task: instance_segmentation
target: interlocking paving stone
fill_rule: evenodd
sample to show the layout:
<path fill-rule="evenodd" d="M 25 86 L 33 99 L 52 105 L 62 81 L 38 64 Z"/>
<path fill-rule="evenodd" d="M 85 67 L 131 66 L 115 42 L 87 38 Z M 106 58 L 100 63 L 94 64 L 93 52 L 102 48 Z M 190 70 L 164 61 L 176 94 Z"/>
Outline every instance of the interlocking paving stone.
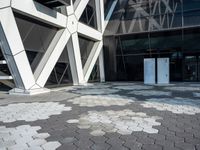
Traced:
<path fill-rule="evenodd" d="M 101 136 L 105 135 L 105 132 L 101 130 L 92 130 L 94 131 L 90 132 L 91 135 L 96 136 Z"/>
<path fill-rule="evenodd" d="M 134 85 L 130 86 L 118 86 L 114 87 L 114 88 L 122 90 L 140 90 L 149 89 L 153 89 L 153 86 L 141 85 Z"/>
<path fill-rule="evenodd" d="M 150 144 L 144 144 L 142 147 L 143 150 L 162 150 L 162 147 L 158 145 Z"/>
<path fill-rule="evenodd" d="M 138 138 L 137 141 L 138 142 L 144 144 L 154 144 L 155 140 L 151 138 L 147 137 L 144 138 L 143 136 L 142 138 Z"/>
<path fill-rule="evenodd" d="M 181 150 L 181 149 L 174 147 L 167 146 L 163 147 L 163 150 Z"/>
<path fill-rule="evenodd" d="M 120 111 L 114 111 L 110 110 L 98 112 L 99 111 L 89 111 L 88 114 L 83 114 L 78 120 L 78 128 L 83 129 L 89 129 L 93 130 L 89 134 L 96 136 L 101 136 L 105 134 L 107 132 L 116 132 L 123 135 L 128 135 L 135 131 L 141 131 L 149 133 L 158 133 L 158 130 L 153 128 L 153 126 L 155 126 L 162 125 L 158 122 L 156 122 L 156 119 L 162 119 L 156 116 L 148 116 L 144 113 L 138 112 L 137 113 L 127 109 L 124 110 Z M 66 122 L 70 122 L 69 120 Z"/>
<path fill-rule="evenodd" d="M 62 104 L 57 103 L 59 102 L 53 102 L 39 103 L 35 102 L 37 103 L 26 103 L 10 104 L 7 106 L 0 106 L 0 121 L 2 121 L 6 123 L 18 121 L 17 120 L 33 121 L 47 119 L 52 115 L 58 115 L 62 113 L 62 111 L 70 111 L 71 109 L 71 107 L 66 107 Z"/>
<path fill-rule="evenodd" d="M 110 148 L 108 149 L 111 150 L 127 150 L 129 149 L 123 146 L 120 146 L 114 145 Z"/>
<path fill-rule="evenodd" d="M 105 143 L 99 143 L 97 144 L 93 144 L 95 145 L 91 146 L 91 149 L 96 150 L 108 150 L 111 146 Z"/>
<path fill-rule="evenodd" d="M 193 138 L 189 137 L 191 138 L 183 138 L 186 140 L 184 142 L 186 143 L 195 145 L 200 144 L 200 139 L 199 138 L 191 137 Z"/>
<path fill-rule="evenodd" d="M 167 87 L 164 89 L 168 90 L 179 91 L 185 92 L 183 91 L 199 91 L 200 89 L 199 87 L 178 87 L 174 86 L 172 87 Z"/>
<path fill-rule="evenodd" d="M 23 149 L 44 150 L 42 146 L 45 142 L 54 144 L 47 144 L 46 149 L 50 148 L 64 150 L 105 150 L 109 149 L 120 150 L 124 149 L 135 150 L 153 149 L 172 150 L 200 150 L 200 113 L 190 108 L 200 108 L 200 101 L 196 93 L 200 92 L 196 90 L 199 86 L 186 83 L 179 83 L 169 87 L 166 86 L 148 86 L 141 83 L 127 83 L 123 82 L 121 83 L 90 84 L 87 86 L 77 86 L 68 88 L 61 91 L 55 91 L 49 94 L 45 94 L 40 96 L 26 97 L 21 96 L 17 97 L 6 95 L 2 95 L 3 99 L 0 100 L 0 108 L 8 108 L 9 104 L 19 106 L 26 104 L 40 104 L 35 108 L 30 108 L 29 112 L 24 106 L 19 113 L 22 117 L 27 115 L 27 120 L 17 120 L 15 116 L 16 109 L 10 109 L 10 114 L 14 113 L 14 117 L 11 117 L 4 121 L 0 120 L 0 150 L 3 144 L 18 150 Z M 150 107 L 146 108 L 141 105 L 147 102 L 157 102 L 163 105 L 160 107 Z M 50 103 L 54 104 L 57 103 L 57 107 L 60 111 L 55 111 L 54 105 L 47 108 L 37 107 L 41 104 Z M 46 119 L 44 115 L 40 115 L 41 112 L 45 114 L 45 111 L 51 111 Z M 35 114 L 42 118 L 30 121 Z M 165 104 L 171 105 L 170 110 L 164 109 Z M 8 113 L 2 116 L 2 112 L 0 110 L 0 118 L 8 115 Z M 78 103 L 74 104 L 71 100 L 77 99 Z M 171 87 L 181 87 L 177 91 Z M 60 110 L 64 107 L 68 107 L 68 110 Z M 89 115 L 89 111 L 94 113 L 94 115 Z M 80 97 L 86 97 L 85 101 Z M 173 89 L 173 90 L 166 89 L 165 87 Z M 96 131 L 94 135 L 90 133 Z M 83 117 L 87 117 L 86 121 Z M 128 104 L 127 101 L 131 100 Z M 92 107 L 86 107 L 90 105 Z M 32 109 L 35 111 L 30 111 Z"/>
<path fill-rule="evenodd" d="M 58 148 L 58 147 L 62 145 L 58 142 L 49 142 L 47 143 L 42 145 L 42 148 L 45 150 L 54 150 Z"/>
<path fill-rule="evenodd" d="M 39 126 L 33 126 L 33 127 L 29 125 L 22 125 L 15 128 L 11 128 L 1 127 L 0 133 L 7 133 L 9 136 L 2 137 L 3 141 L 0 141 L 0 148 L 5 149 L 14 149 L 12 150 L 19 149 L 38 149 L 42 148 L 50 150 L 54 150 L 60 146 L 60 143 L 56 141 L 51 142 L 47 142 L 45 139 L 50 135 L 47 133 L 38 133 L 38 131 L 42 128 Z"/>
<path fill-rule="evenodd" d="M 71 144 L 64 144 L 57 149 L 58 150 L 77 150 L 77 147 L 75 145 Z"/>
<path fill-rule="evenodd" d="M 184 142 L 184 138 L 178 137 L 179 136 L 170 135 L 166 135 L 166 140 L 167 140 L 175 142 Z"/>
<path fill-rule="evenodd" d="M 133 98 L 129 98 L 125 97 L 127 98 L 117 95 L 108 95 L 102 96 L 104 95 L 98 96 L 100 95 L 96 96 L 88 95 L 87 96 L 83 96 L 69 100 L 69 102 L 72 102 L 73 104 L 77 104 L 81 106 L 81 107 L 83 106 L 87 107 L 104 106 L 110 106 L 114 105 L 118 106 L 122 106 L 130 104 L 133 102 L 134 102 L 135 98 L 131 97 Z"/>
<path fill-rule="evenodd" d="M 193 115 L 197 113 L 200 113 L 200 105 L 195 105 L 192 103 L 190 102 L 193 100 L 185 100 L 182 98 L 150 98 L 152 99 L 148 99 L 148 101 L 143 103 L 141 105 L 147 108 L 154 108 L 161 111 L 170 111 L 176 114 L 184 114 Z"/>
<path fill-rule="evenodd" d="M 81 149 L 91 149 L 91 148 L 93 144 L 93 142 L 89 139 L 82 139 L 77 141 L 74 143 L 74 144 Z"/>
<path fill-rule="evenodd" d="M 157 134 L 151 134 L 147 137 L 149 137 L 156 140 L 164 141 L 166 138 L 166 136 L 165 135 Z"/>
<path fill-rule="evenodd" d="M 64 144 L 72 143 L 77 140 L 78 139 L 76 139 L 73 137 L 65 137 L 67 138 L 63 138 L 60 142 Z"/>
<path fill-rule="evenodd" d="M 160 145 L 164 147 L 174 147 L 174 142 L 173 141 L 163 140 L 155 140 L 155 144 Z"/>
<path fill-rule="evenodd" d="M 153 97 L 157 96 L 155 97 L 160 96 L 171 96 L 171 92 L 160 91 L 150 90 L 142 90 L 138 91 L 132 91 L 127 94 L 132 94 L 146 96 L 155 96 Z"/>
<path fill-rule="evenodd" d="M 120 90 L 114 89 L 112 89 L 108 88 L 110 89 L 103 88 L 105 89 L 100 89 L 97 87 L 96 89 L 94 88 L 95 89 L 91 88 L 93 89 L 90 88 L 86 89 L 88 88 L 84 89 L 78 89 L 73 91 L 74 93 L 88 95 L 96 95 L 111 94 L 116 93 Z"/>
<path fill-rule="evenodd" d="M 187 150 L 195 150 L 195 145 L 190 144 L 182 142 L 178 142 L 177 144 L 175 141 L 175 147 Z"/>
<path fill-rule="evenodd" d="M 136 141 L 126 141 L 123 145 L 128 148 L 132 150 L 142 150 L 142 146 L 143 144 Z"/>

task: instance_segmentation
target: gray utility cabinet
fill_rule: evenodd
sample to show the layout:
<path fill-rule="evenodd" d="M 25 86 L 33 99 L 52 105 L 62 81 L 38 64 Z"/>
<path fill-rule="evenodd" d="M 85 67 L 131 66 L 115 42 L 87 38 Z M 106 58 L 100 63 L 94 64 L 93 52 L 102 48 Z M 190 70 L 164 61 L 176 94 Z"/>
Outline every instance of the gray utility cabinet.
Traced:
<path fill-rule="evenodd" d="M 169 84 L 169 58 L 158 58 L 157 61 L 157 83 L 160 84 Z"/>
<path fill-rule="evenodd" d="M 169 84 L 169 58 L 147 58 L 145 59 L 144 60 L 144 84 L 156 84 L 156 73 L 157 75 L 157 84 Z M 156 65 L 156 60 L 157 62 L 157 68 Z"/>
<path fill-rule="evenodd" d="M 154 84 L 156 83 L 156 79 L 155 68 L 156 70 L 155 66 L 156 62 L 155 60 L 157 59 L 153 58 L 146 58 L 148 59 L 144 59 L 144 83 L 147 84 Z"/>

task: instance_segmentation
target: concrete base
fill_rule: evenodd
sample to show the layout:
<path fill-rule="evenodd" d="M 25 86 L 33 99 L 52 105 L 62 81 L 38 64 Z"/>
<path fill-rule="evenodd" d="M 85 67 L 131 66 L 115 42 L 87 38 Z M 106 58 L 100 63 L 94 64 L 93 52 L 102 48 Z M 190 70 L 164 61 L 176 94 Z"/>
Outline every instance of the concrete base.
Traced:
<path fill-rule="evenodd" d="M 31 95 L 29 96 L 34 95 L 42 94 L 47 93 L 48 93 L 52 90 L 46 88 L 34 89 L 30 90 L 26 90 L 15 88 L 9 91 L 10 96 L 11 95 Z"/>

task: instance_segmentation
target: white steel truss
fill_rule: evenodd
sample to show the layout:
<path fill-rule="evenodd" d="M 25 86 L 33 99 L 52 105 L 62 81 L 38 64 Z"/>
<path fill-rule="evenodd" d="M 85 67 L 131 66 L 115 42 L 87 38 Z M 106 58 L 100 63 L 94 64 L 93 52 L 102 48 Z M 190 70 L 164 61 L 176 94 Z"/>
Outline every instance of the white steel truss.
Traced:
<path fill-rule="evenodd" d="M 97 30 L 78 21 L 79 20 L 89 1 L 90 0 L 76 0 L 74 5 L 71 0 L 71 5 L 66 7 L 61 10 L 66 12 L 66 16 L 52 9 L 46 7 L 32 0 L 0 0 L 0 45 L 4 56 L 9 68 L 15 83 L 15 88 L 10 91 L 11 94 L 27 94 L 31 95 L 40 93 L 49 92 L 49 90 L 44 88 L 45 84 L 47 81 L 54 67 L 66 45 L 68 51 L 70 66 L 72 74 L 73 82 L 76 85 L 84 84 L 88 82 L 90 75 L 95 64 L 99 57 L 101 80 L 104 81 L 103 53 L 101 53 L 103 45 L 103 34 L 108 23 L 110 19 L 118 0 L 113 0 L 113 3 L 107 16 L 104 17 L 104 0 L 95 0 L 96 10 L 97 26 Z M 16 12 L 27 17 L 37 20 L 58 28 L 59 29 L 50 44 L 41 60 L 37 66 L 34 72 L 31 69 L 25 50 L 22 40 L 20 36 L 13 12 Z M 80 50 L 78 36 L 78 34 L 91 40 L 95 41 L 94 45 L 84 66 L 82 66 Z"/>

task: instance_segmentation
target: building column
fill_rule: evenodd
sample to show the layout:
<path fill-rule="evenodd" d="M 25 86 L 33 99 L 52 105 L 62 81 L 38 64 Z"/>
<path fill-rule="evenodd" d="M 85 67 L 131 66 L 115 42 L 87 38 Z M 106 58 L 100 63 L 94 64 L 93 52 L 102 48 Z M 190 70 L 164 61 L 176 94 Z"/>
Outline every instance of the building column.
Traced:
<path fill-rule="evenodd" d="M 101 50 L 99 57 L 99 64 L 100 78 L 100 82 L 105 82 L 105 74 L 104 65 L 104 61 L 103 50 Z"/>

